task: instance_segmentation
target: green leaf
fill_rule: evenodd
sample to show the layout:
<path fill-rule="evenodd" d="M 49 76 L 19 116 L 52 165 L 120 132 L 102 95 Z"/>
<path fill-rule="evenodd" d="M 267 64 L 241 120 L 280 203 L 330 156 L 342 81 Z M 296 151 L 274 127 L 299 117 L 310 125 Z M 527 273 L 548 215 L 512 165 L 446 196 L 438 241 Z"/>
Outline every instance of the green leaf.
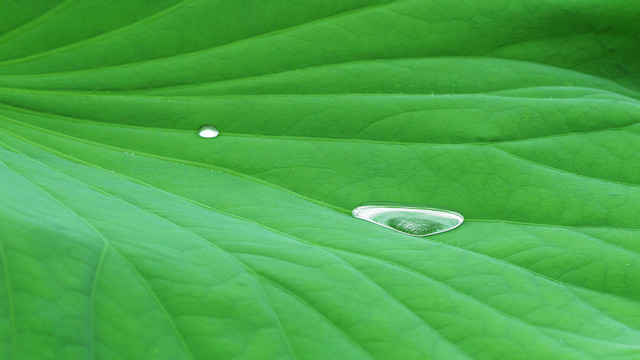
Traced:
<path fill-rule="evenodd" d="M 640 358 L 640 39 L 640 8 L 635 1 L 433 0 L 267 1 L 4 0 L 0 10 L 0 359 L 357 359 Z M 370 201 L 388 201 L 454 210 L 466 217 L 458 230 L 418 239 L 351 217 L 350 209 Z M 199 138 L 197 130 L 208 123 L 221 131 L 216 139 Z"/>

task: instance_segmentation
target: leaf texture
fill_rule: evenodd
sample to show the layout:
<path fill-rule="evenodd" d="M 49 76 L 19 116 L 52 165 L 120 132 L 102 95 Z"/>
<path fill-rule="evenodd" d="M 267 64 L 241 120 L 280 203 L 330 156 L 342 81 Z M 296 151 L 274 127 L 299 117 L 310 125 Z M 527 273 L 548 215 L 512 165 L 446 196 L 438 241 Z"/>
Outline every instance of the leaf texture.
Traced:
<path fill-rule="evenodd" d="M 247 1 L 162 0 L 146 1 L 51 0 L 32 2 L 5 0 L 0 5 L 0 359 L 535 359 L 640 358 L 640 60 L 640 8 L 632 1 L 453 0 Z M 455 210 L 467 219 L 459 229 L 427 238 L 413 238 L 349 216 L 352 208 L 369 201 L 389 201 Z M 221 131 L 216 139 L 199 139 L 197 129 L 209 123 Z"/>

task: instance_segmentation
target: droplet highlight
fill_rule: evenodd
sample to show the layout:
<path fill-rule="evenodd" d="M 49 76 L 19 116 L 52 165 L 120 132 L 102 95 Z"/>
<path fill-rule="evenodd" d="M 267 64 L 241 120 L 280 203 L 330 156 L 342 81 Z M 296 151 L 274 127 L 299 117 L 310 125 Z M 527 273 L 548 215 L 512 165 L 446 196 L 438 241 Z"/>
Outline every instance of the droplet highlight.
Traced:
<path fill-rule="evenodd" d="M 463 223 L 464 219 L 462 215 L 456 212 L 446 210 L 424 207 L 400 205 L 401 204 L 366 204 L 355 208 L 352 212 L 353 216 L 399 232 L 413 236 L 427 236 L 437 234 L 455 229 Z"/>
<path fill-rule="evenodd" d="M 218 136 L 219 135 L 219 131 L 213 126 L 209 125 L 203 125 L 199 130 L 198 135 L 203 138 L 214 138 Z"/>

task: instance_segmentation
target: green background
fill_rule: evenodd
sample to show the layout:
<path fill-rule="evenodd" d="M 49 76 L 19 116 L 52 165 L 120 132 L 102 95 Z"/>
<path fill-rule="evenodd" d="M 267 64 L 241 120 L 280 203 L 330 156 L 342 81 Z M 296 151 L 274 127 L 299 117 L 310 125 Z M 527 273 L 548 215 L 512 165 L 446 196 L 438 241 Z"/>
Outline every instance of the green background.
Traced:
<path fill-rule="evenodd" d="M 640 7 L 637 0 L 441 0 L 352 1 L 254 0 L 113 0 L 0 0 L 0 359 L 507 359 L 640 358 Z M 465 223 L 455 231 L 416 239 L 351 217 L 350 209 L 369 201 L 391 201 L 454 210 L 465 216 Z M 208 123 L 221 130 L 216 139 L 199 139 L 196 130 Z"/>

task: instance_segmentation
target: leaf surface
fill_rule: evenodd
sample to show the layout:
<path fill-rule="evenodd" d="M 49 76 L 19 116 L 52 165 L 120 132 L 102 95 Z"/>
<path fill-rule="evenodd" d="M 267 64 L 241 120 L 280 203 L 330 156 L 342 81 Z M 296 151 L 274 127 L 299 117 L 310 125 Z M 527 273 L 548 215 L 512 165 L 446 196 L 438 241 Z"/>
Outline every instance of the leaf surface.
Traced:
<path fill-rule="evenodd" d="M 23 1 L 5 0 L 0 9 L 0 359 L 355 359 L 640 358 L 640 124 L 640 8 L 632 1 L 429 1 L 425 0 L 277 1 Z M 352 208 L 369 201 L 388 201 L 455 210 L 466 217 L 457 230 L 425 238 L 413 238 L 349 216 Z M 221 131 L 216 139 L 199 139 L 197 130 L 208 123 Z"/>

